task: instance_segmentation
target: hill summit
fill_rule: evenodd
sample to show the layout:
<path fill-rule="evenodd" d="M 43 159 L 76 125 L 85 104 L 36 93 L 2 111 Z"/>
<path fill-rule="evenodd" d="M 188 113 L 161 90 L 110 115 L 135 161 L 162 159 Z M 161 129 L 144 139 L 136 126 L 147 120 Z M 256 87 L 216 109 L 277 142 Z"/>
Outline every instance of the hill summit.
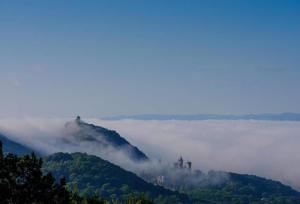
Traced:
<path fill-rule="evenodd" d="M 140 150 L 135 146 L 129 143 L 124 137 L 120 136 L 120 134 L 113 130 L 106 129 L 106 128 L 87 123 L 81 120 L 79 115 L 75 120 L 67 122 L 65 125 L 64 133 L 65 133 L 64 141 L 67 143 L 79 143 L 92 142 L 93 144 L 97 144 L 98 147 L 102 149 L 108 149 L 111 151 L 118 150 L 116 151 L 121 151 L 132 160 L 137 162 L 146 161 L 150 159 Z"/>

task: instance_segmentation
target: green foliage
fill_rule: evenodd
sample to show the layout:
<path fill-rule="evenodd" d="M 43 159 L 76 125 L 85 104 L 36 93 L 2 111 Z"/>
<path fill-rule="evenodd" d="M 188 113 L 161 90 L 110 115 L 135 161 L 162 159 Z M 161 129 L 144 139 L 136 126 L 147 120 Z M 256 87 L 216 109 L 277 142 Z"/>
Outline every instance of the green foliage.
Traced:
<path fill-rule="evenodd" d="M 3 155 L 2 148 L 2 144 L 1 142 L 0 157 L 0 197 L 1 203 L 6 204 L 11 204 L 9 203 L 17 204 L 38 203 L 51 203 L 55 204 L 70 203 L 70 194 L 65 188 L 66 182 L 62 178 L 60 184 L 55 183 L 54 179 L 50 173 L 45 175 L 41 173 L 42 160 L 37 158 L 34 153 L 22 157 L 18 157 L 12 154 Z"/>
<path fill-rule="evenodd" d="M 139 195 L 141 196 L 132 195 L 128 198 L 125 200 L 125 204 L 152 204 L 153 202 L 147 199 L 145 195 L 143 194 Z"/>
<path fill-rule="evenodd" d="M 145 191 L 145 196 L 153 199 L 155 203 L 205 203 L 228 204 L 279 204 L 300 203 L 300 194 L 291 188 L 275 181 L 269 180 L 255 176 L 228 173 L 230 178 L 225 182 L 219 185 L 206 185 L 182 192 L 190 195 L 188 200 L 181 194 L 167 190 L 158 186 L 155 186 L 145 182 L 134 174 L 97 157 L 79 153 L 69 154 L 61 153 L 57 153 L 45 159 L 45 163 L 44 168 L 45 172 L 53 172 L 56 178 L 63 176 L 67 177 L 67 182 L 70 189 L 77 189 L 81 196 L 99 196 L 111 201 L 118 202 L 128 200 L 134 193 L 139 194 Z"/>
<path fill-rule="evenodd" d="M 117 204 L 152 204 L 153 202 L 147 199 L 143 194 L 138 196 L 133 194 L 124 200 L 116 200 L 112 202 L 102 199 L 98 196 L 94 196 L 82 197 L 78 195 L 78 191 L 75 190 L 74 192 L 68 191 L 66 187 L 67 181 L 65 177 L 61 177 L 59 184 L 55 182 L 55 180 L 50 172 L 46 174 L 42 174 L 41 168 L 43 163 L 42 160 L 37 158 L 34 153 L 20 157 L 12 154 L 3 155 L 2 144 L 0 140 L 0 203 L 3 204 L 76 204 L 108 204 L 112 203 Z"/>
<path fill-rule="evenodd" d="M 289 187 L 284 185 L 279 182 L 269 180 L 255 176 L 230 173 L 230 181 L 219 186 L 208 186 L 199 188 L 192 191 L 187 192 L 193 200 L 198 200 L 200 199 L 212 202 L 218 204 L 283 204 L 293 204 L 300 203 L 300 193 L 294 190 Z"/>
<path fill-rule="evenodd" d="M 79 153 L 70 154 L 58 153 L 46 158 L 44 163 L 33 154 L 20 157 L 12 154 L 3 154 L 1 140 L 0 143 L 0 203 L 3 204 L 75 204 L 130 204 L 175 203 L 216 204 L 293 204 L 300 203 L 300 193 L 278 182 L 254 176 L 229 173 L 230 179 L 226 182 L 219 185 L 203 186 L 184 192 L 189 195 L 189 199 L 183 194 L 164 189 L 164 188 L 150 184 L 141 179 L 134 174 L 95 156 Z M 43 166 L 44 173 L 41 171 Z"/>
<path fill-rule="evenodd" d="M 111 201 L 118 201 L 122 200 L 131 203 L 134 201 L 132 194 L 138 195 L 144 192 L 144 197 L 148 197 L 160 203 L 170 203 L 169 200 L 175 200 L 177 201 L 172 203 L 181 203 L 185 202 L 189 199 L 186 195 L 171 191 L 159 186 L 148 183 L 134 174 L 98 157 L 89 155 L 82 153 L 75 153 L 71 154 L 63 153 L 56 153 L 44 159 L 43 171 L 46 173 L 51 171 L 56 179 L 62 176 L 66 177 L 69 188 L 73 191 L 78 191 L 80 196 L 90 197 L 95 196 L 101 197 Z"/>

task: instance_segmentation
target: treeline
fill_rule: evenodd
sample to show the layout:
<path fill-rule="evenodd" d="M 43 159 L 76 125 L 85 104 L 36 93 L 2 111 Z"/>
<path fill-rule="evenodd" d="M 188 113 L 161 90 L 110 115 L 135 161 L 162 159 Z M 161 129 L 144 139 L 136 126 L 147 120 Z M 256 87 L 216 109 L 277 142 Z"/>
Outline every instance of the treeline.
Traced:
<path fill-rule="evenodd" d="M 66 186 L 66 180 L 63 176 L 58 184 L 51 173 L 43 174 L 41 169 L 43 163 L 42 159 L 37 158 L 34 153 L 20 157 L 13 154 L 3 154 L 2 143 L 0 140 L 0 198 L 1 204 L 33 204 L 31 203 L 40 204 L 107 204 L 111 203 L 116 204 L 122 203 L 127 204 L 149 204 L 154 203 L 147 199 L 142 195 L 130 195 L 127 199 L 120 201 L 121 200 L 111 201 L 105 200 L 95 196 L 85 197 L 80 196 L 75 192 L 71 192 Z"/>
<path fill-rule="evenodd" d="M 89 196 L 97 196 L 109 200 L 125 200 L 130 197 L 132 193 L 139 194 L 145 194 L 147 198 L 151 198 L 156 203 L 166 204 L 173 203 L 171 204 L 184 203 L 190 203 L 187 195 L 183 194 L 163 188 L 163 187 L 154 185 L 145 181 L 133 173 L 125 170 L 120 167 L 100 158 L 96 156 L 78 152 L 76 153 L 56 153 L 42 159 L 44 162 L 42 170 L 44 173 L 51 172 L 54 178 L 58 181 L 63 176 L 65 176 L 67 181 L 68 187 L 74 192 L 79 192 L 79 195 L 84 197 Z"/>

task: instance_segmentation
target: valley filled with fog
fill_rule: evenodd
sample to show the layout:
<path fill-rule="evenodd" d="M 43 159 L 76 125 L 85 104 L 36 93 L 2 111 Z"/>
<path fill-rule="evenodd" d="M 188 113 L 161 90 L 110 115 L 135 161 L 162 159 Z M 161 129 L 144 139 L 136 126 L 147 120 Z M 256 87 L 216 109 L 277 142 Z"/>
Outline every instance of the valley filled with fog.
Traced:
<path fill-rule="evenodd" d="M 282 121 L 268 121 L 240 120 L 230 121 L 226 120 L 188 121 L 154 121 L 132 120 L 106 121 L 94 119 L 88 121 L 117 131 L 131 142 L 141 148 L 150 156 L 169 161 L 175 161 L 180 155 L 193 162 L 193 166 L 202 170 L 222 170 L 242 173 L 253 174 L 281 181 L 294 187 L 300 190 L 300 149 L 298 144 L 300 143 L 300 122 Z"/>
<path fill-rule="evenodd" d="M 299 171 L 300 165 L 300 151 L 297 144 L 300 144 L 300 122 L 281 121 L 229 120 L 224 121 L 220 120 L 186 121 L 168 120 L 164 121 L 148 120 L 150 121 L 136 120 L 104 120 L 89 118 L 84 121 L 117 131 L 121 136 L 126 138 L 130 143 L 136 146 L 144 152 L 150 157 L 168 163 L 172 164 L 181 156 L 187 161 L 192 161 L 193 168 L 207 171 L 211 169 L 258 175 L 280 181 L 300 190 L 300 175 Z M 24 119 L 0 119 L 0 131 L 4 133 L 14 140 L 48 154 L 60 151 L 70 152 L 79 151 L 102 156 L 103 154 L 111 156 L 106 158 L 115 162 L 123 167 L 130 169 L 131 164 L 122 155 L 121 151 L 116 154 L 109 152 L 101 152 L 97 146 L 89 143 L 83 143 L 79 145 L 71 145 L 67 143 L 62 143 L 61 137 L 65 122 L 70 119 L 47 119 L 28 118 Z"/>

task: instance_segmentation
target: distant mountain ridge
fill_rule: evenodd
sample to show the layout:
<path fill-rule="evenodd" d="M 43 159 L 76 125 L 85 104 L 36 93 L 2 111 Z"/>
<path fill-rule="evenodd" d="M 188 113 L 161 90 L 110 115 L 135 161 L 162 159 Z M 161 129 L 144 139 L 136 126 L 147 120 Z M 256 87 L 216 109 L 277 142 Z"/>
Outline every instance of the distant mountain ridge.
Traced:
<path fill-rule="evenodd" d="M 206 114 L 184 115 L 171 115 L 155 114 L 151 114 L 129 115 L 123 115 L 111 116 L 103 117 L 100 119 L 111 120 L 133 119 L 136 120 L 256 120 L 277 121 L 300 121 L 300 113 L 280 113 L 278 114 L 266 113 L 264 114 L 254 114 L 236 115 L 226 114 L 222 115 L 216 114 Z"/>

